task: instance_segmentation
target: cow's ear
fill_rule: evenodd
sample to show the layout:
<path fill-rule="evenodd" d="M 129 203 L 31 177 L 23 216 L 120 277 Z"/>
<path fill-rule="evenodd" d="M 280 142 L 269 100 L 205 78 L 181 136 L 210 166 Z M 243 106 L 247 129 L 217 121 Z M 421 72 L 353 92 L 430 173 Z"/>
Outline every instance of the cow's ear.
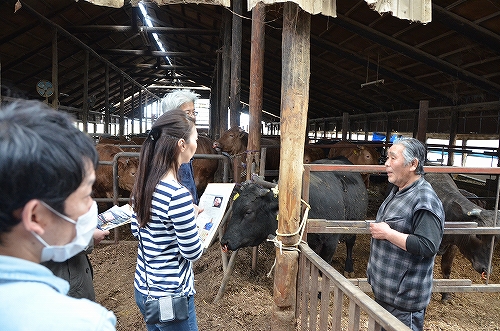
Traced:
<path fill-rule="evenodd" d="M 128 161 L 128 159 L 119 158 L 118 161 L 118 169 L 121 169 L 122 170 L 126 168 Z"/>
<path fill-rule="evenodd" d="M 268 194 L 266 193 L 269 193 L 270 191 L 269 189 L 261 188 L 260 190 L 259 188 L 258 195 L 262 197 Z"/>

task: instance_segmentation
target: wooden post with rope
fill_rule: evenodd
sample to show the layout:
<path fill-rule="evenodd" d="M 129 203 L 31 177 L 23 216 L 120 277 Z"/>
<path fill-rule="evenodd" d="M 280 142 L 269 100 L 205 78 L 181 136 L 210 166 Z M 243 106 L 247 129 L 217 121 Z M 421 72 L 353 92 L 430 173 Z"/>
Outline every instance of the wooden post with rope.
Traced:
<path fill-rule="evenodd" d="M 276 248 L 276 261 L 274 281 L 274 301 L 271 330 L 284 330 L 291 331 L 295 329 L 296 287 L 298 267 L 298 257 L 297 244 L 301 237 L 297 232 L 300 224 L 302 179 L 304 146 L 304 141 L 302 133 L 306 131 L 309 94 L 310 62 L 310 14 L 302 10 L 296 3 L 287 2 L 283 6 L 282 61 L 281 131 L 280 165 L 279 170 L 279 208 L 277 240 L 282 242 L 283 250 Z"/>
<path fill-rule="evenodd" d="M 258 2 L 252 10 L 252 26 L 251 47 L 250 70 L 250 85 L 249 110 L 250 116 L 246 163 L 247 169 L 246 179 L 249 181 L 254 170 L 253 164 L 256 172 L 259 168 L 259 152 L 260 148 L 262 109 L 263 87 L 264 63 L 264 45 L 265 29 L 264 25 L 265 13 L 265 6 L 263 2 Z M 258 251 L 257 246 L 252 248 L 252 270 L 256 270 Z"/>

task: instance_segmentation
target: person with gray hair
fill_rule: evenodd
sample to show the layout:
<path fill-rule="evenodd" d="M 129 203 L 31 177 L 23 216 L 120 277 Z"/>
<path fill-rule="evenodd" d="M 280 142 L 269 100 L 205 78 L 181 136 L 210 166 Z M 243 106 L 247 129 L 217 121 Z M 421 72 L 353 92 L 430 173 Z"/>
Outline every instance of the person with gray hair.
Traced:
<path fill-rule="evenodd" d="M 378 210 L 375 222 L 370 224 L 371 239 L 370 254 L 367 269 L 368 281 L 372 288 L 375 299 L 379 304 L 413 330 L 423 331 L 425 311 L 431 299 L 434 261 L 443 237 L 445 216 L 442 204 L 432 187 L 423 177 L 426 152 L 425 146 L 415 138 L 402 138 L 395 141 L 388 151 L 388 157 L 385 163 L 389 183 L 393 184 L 393 188 Z"/>
<path fill-rule="evenodd" d="M 190 90 L 185 90 L 177 89 L 165 95 L 161 102 L 162 108 L 163 113 L 173 109 L 180 109 L 184 111 L 191 117 L 195 119 L 197 114 L 194 103 L 200 96 L 200 95 Z"/>
<path fill-rule="evenodd" d="M 177 89 L 165 95 L 161 102 L 163 114 L 164 113 L 174 109 L 180 109 L 186 112 L 187 115 L 195 121 L 197 113 L 195 110 L 195 102 L 199 97 L 200 95 L 190 90 L 183 90 Z M 194 204 L 198 205 L 198 196 L 195 182 L 192 162 L 192 158 L 189 162 L 181 165 L 178 172 L 180 183 L 188 189 L 192 196 Z"/>

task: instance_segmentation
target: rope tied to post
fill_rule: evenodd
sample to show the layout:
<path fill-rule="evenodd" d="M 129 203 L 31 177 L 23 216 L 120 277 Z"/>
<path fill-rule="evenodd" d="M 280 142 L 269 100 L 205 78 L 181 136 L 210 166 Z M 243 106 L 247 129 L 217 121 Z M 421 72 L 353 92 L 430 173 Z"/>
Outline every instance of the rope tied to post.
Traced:
<path fill-rule="evenodd" d="M 305 230 L 305 226 L 307 222 L 308 217 L 308 213 L 311 208 L 309 204 L 301 198 L 301 201 L 306 207 L 301 221 L 296 231 L 289 233 L 280 233 L 276 229 L 276 236 L 271 239 L 266 240 L 274 243 L 275 247 L 279 247 L 280 255 L 283 255 L 283 250 L 294 251 L 298 251 L 300 250 L 296 247 L 301 243 L 303 234 Z M 284 245 L 282 241 L 278 240 L 278 236 L 285 237 L 292 237 L 300 233 L 298 241 L 291 245 Z M 279 192 L 278 186 L 273 187 L 275 188 L 271 188 L 276 198 L 278 196 Z M 266 277 L 269 277 L 273 270 L 276 264 L 276 257 L 274 263 Z"/>

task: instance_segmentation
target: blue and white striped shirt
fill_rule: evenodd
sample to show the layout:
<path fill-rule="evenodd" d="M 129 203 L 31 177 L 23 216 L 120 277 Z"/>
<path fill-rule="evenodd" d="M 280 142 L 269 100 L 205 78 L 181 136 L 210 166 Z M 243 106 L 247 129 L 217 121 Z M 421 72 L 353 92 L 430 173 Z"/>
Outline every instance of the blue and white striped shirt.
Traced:
<path fill-rule="evenodd" d="M 146 262 L 147 280 L 151 296 L 156 298 L 170 294 L 184 294 L 191 295 L 195 294 L 194 283 L 194 276 L 191 263 L 201 257 L 203 250 L 197 227 L 192 199 L 190 192 L 175 180 L 159 181 L 153 194 L 151 212 L 151 219 L 145 227 L 140 229 L 140 240 L 144 246 L 144 255 L 139 243 L 136 269 L 134 283 L 134 287 L 140 292 L 144 294 L 148 293 L 146 284 L 144 258 Z M 131 225 L 131 229 L 134 236 L 139 239 L 138 232 L 138 224 L 134 213 Z"/>

